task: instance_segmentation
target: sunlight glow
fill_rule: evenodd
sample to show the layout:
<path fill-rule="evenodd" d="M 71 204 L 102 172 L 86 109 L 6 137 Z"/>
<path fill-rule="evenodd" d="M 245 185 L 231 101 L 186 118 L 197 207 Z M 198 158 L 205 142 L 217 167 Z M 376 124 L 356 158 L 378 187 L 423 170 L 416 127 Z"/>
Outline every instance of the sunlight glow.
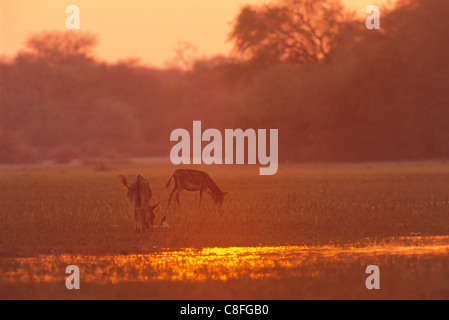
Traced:
<path fill-rule="evenodd" d="M 340 263 L 363 264 L 367 257 L 415 257 L 423 255 L 447 255 L 449 251 L 449 245 L 440 245 L 404 246 L 388 244 L 369 247 L 361 247 L 341 248 L 330 246 L 310 247 L 302 246 L 205 248 L 201 249 L 167 250 L 147 254 L 100 256 L 74 256 L 70 255 L 52 256 L 40 256 L 36 258 L 6 258 L 0 260 L 3 269 L 0 274 L 0 283 L 39 282 L 62 281 L 65 276 L 62 271 L 68 265 L 75 264 L 80 268 L 83 282 L 92 283 L 113 284 L 121 282 L 174 281 L 185 281 L 189 282 L 213 280 L 225 281 L 233 279 L 275 279 L 305 277 L 314 277 L 324 270 L 323 267 Z M 449 236 L 432 238 L 438 241 L 447 241 Z"/>
<path fill-rule="evenodd" d="M 263 4 L 271 1 L 265 0 L 167 0 L 163 1 L 153 0 L 134 0 L 125 2 L 121 0 L 78 0 L 70 2 L 47 0 L 0 0 L 0 56 L 12 57 L 20 50 L 22 50 L 27 37 L 31 34 L 46 31 L 65 30 L 66 8 L 68 4 L 75 4 L 80 8 L 81 31 L 91 33 L 98 36 L 99 44 L 96 50 L 97 58 L 111 62 L 133 58 L 139 59 L 145 64 L 160 67 L 169 65 L 175 57 L 175 52 L 180 43 L 187 43 L 198 49 L 195 58 L 201 58 L 230 53 L 233 46 L 227 39 L 232 27 L 232 23 L 242 6 L 248 4 Z M 347 6 L 363 14 L 367 4 L 375 4 L 382 5 L 393 0 L 343 0 Z"/>

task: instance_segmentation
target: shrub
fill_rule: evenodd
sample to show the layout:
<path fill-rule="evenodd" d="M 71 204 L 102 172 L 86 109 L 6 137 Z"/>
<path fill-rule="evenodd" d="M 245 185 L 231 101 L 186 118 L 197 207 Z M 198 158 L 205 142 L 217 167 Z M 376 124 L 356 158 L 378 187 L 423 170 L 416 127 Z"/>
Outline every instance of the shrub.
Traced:
<path fill-rule="evenodd" d="M 23 143 L 13 132 L 5 130 L 0 130 L 0 163 L 6 164 L 27 163 L 34 163 L 40 160 L 39 153 L 32 147 Z"/>

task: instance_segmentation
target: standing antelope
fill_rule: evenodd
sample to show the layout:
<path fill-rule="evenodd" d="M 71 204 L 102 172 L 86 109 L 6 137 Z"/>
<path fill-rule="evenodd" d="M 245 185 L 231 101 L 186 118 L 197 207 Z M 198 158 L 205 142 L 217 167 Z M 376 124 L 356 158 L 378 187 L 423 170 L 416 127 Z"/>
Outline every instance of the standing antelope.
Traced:
<path fill-rule="evenodd" d="M 177 169 L 174 173 L 170 178 L 165 187 L 169 187 L 172 179 L 174 179 L 174 187 L 170 194 L 168 203 L 169 205 L 175 191 L 177 190 L 176 196 L 176 200 L 179 206 L 179 196 L 182 190 L 193 191 L 200 191 L 200 202 L 201 200 L 203 191 L 207 192 L 212 198 L 215 204 L 222 204 L 223 200 L 223 196 L 228 192 L 223 192 L 217 185 L 213 179 L 205 172 L 197 170 L 187 169 Z"/>
<path fill-rule="evenodd" d="M 149 184 L 147 179 L 139 175 L 132 180 L 129 185 L 128 185 L 125 177 L 121 176 L 123 185 L 128 189 L 127 198 L 133 207 L 134 211 L 134 216 L 136 224 L 136 232 L 146 231 L 150 229 L 150 223 L 153 227 L 153 222 L 155 218 L 154 210 L 158 207 L 159 203 L 154 206 L 150 205 L 149 202 L 152 196 L 152 192 Z"/>

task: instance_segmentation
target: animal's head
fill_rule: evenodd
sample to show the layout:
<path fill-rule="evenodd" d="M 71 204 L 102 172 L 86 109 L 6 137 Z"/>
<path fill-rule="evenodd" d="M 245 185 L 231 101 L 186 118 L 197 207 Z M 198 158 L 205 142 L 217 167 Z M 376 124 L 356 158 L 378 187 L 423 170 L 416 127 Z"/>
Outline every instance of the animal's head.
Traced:
<path fill-rule="evenodd" d="M 160 202 L 157 203 L 157 204 L 153 206 L 150 204 L 148 205 L 149 209 L 149 213 L 151 221 L 151 225 L 153 225 L 154 220 L 156 216 L 155 213 L 156 208 L 159 206 Z"/>
<path fill-rule="evenodd" d="M 215 193 L 214 198 L 214 202 L 217 204 L 222 205 L 223 203 L 224 196 L 229 192 L 224 192 L 220 191 L 217 193 Z"/>

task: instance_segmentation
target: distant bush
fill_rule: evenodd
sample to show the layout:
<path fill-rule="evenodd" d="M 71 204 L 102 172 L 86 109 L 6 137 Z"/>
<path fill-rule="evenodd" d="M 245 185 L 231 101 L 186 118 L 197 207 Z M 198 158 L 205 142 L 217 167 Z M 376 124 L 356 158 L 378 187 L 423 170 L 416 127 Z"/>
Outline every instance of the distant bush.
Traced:
<path fill-rule="evenodd" d="M 39 153 L 32 147 L 23 143 L 15 134 L 9 131 L 4 130 L 0 130 L 0 163 L 4 164 L 27 163 L 34 163 L 40 160 Z"/>
<path fill-rule="evenodd" d="M 65 146 L 57 148 L 54 151 L 49 154 L 49 158 L 55 161 L 56 163 L 61 164 L 65 164 L 71 161 L 72 160 L 79 159 L 81 155 L 80 151 L 76 148 L 71 146 Z"/>

